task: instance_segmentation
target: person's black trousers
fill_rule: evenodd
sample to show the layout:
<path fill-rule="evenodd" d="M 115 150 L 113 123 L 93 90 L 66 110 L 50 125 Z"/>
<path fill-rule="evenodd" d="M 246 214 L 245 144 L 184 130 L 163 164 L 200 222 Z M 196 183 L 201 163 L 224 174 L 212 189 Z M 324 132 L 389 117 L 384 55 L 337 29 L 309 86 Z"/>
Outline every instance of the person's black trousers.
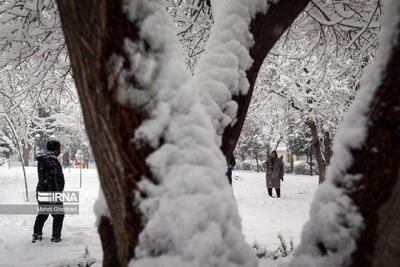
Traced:
<path fill-rule="evenodd" d="M 55 238 L 59 238 L 61 237 L 62 225 L 63 227 L 64 214 L 51 214 L 53 218 L 52 237 Z M 42 235 L 42 233 L 43 227 L 45 222 L 49 216 L 49 214 L 38 214 L 35 221 L 34 228 L 34 234 L 37 234 Z"/>
<path fill-rule="evenodd" d="M 280 188 L 275 188 L 276 193 L 278 198 L 280 198 Z M 268 190 L 268 195 L 272 197 L 272 188 L 267 188 Z"/>

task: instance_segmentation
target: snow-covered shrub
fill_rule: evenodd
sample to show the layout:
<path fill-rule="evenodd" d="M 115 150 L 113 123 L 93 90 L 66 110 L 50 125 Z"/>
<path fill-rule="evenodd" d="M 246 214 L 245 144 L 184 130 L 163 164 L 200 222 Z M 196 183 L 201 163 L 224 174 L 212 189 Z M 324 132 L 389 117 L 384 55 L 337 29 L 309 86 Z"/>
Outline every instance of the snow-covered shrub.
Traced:
<path fill-rule="evenodd" d="M 86 245 L 84 254 L 80 257 L 76 259 L 70 260 L 72 261 L 63 262 L 59 262 L 55 264 L 49 265 L 52 267 L 89 267 L 93 265 L 96 261 L 96 258 L 92 257 L 89 252 L 88 248 Z"/>
<path fill-rule="evenodd" d="M 258 258 L 264 258 L 267 254 L 267 250 L 265 246 L 261 245 L 258 241 L 254 241 L 252 245 L 252 247 L 255 251 L 256 254 Z"/>
<path fill-rule="evenodd" d="M 296 174 L 305 175 L 309 175 L 310 173 L 310 166 L 307 162 L 303 161 L 298 161 L 294 163 L 294 173 Z M 313 174 L 319 174 L 319 172 L 317 164 L 314 162 L 312 163 L 313 167 Z M 285 173 L 286 171 L 286 165 L 285 167 Z M 290 165 L 289 166 L 290 168 Z"/>
<path fill-rule="evenodd" d="M 276 260 L 279 258 L 286 257 L 290 255 L 293 251 L 294 250 L 294 246 L 293 239 L 290 240 L 289 245 L 287 243 L 283 236 L 280 234 L 276 235 L 280 241 L 280 245 L 276 250 L 272 252 L 267 250 L 267 248 L 256 241 L 253 242 L 252 247 L 254 250 L 258 258 L 267 258 L 271 259 Z"/>
<path fill-rule="evenodd" d="M 290 163 L 286 163 L 285 165 L 284 163 L 284 172 L 287 173 L 291 173 L 291 164 Z"/>
<path fill-rule="evenodd" d="M 257 163 L 255 159 L 251 160 L 247 159 L 243 161 L 236 159 L 236 164 L 235 169 L 240 170 L 257 171 Z M 258 171 L 263 171 L 263 170 L 262 166 L 263 162 L 259 161 L 258 167 Z"/>
<path fill-rule="evenodd" d="M 273 259 L 276 259 L 280 257 L 286 257 L 294 250 L 294 246 L 293 239 L 290 240 L 289 247 L 286 242 L 286 241 L 282 235 L 280 234 L 278 234 L 278 239 L 280 240 L 281 244 L 275 251 L 272 255 Z"/>
<path fill-rule="evenodd" d="M 10 156 L 12 154 L 13 150 L 14 147 L 12 142 L 4 133 L 0 131 L 0 166 L 4 165 L 7 161 L 7 160 Z"/>

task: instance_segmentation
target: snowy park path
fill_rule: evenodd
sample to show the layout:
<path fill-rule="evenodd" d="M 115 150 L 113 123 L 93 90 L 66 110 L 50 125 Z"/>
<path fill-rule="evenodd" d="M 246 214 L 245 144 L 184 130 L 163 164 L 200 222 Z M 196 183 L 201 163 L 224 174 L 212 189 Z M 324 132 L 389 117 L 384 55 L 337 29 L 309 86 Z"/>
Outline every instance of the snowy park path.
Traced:
<path fill-rule="evenodd" d="M 47 221 L 43 230 L 44 240 L 40 243 L 34 245 L 30 242 L 35 215 L 0 215 L 0 267 L 28 267 L 59 266 L 72 260 L 79 258 L 87 245 L 91 255 L 97 259 L 95 266 L 101 266 L 102 254 L 101 244 L 95 224 L 95 216 L 93 212 L 93 205 L 98 195 L 98 177 L 96 169 L 84 170 L 83 171 L 83 185 L 80 191 L 80 215 L 67 215 L 64 222 L 62 243 L 54 244 L 50 242 L 52 220 L 51 215 Z M 276 249 L 279 245 L 277 237 L 278 232 L 288 239 L 293 237 L 295 244 L 299 244 L 302 226 L 308 219 L 309 208 L 312 196 L 318 185 L 318 180 L 316 176 L 286 175 L 282 187 L 282 199 L 268 198 L 265 186 L 265 174 L 242 171 L 233 171 L 233 190 L 242 219 L 243 233 L 250 244 L 256 240 L 270 250 Z M 24 197 L 24 185 L 21 167 L 8 169 L 0 166 L 0 203 L 23 203 Z M 64 170 L 66 185 L 65 190 L 79 190 L 79 169 Z M 34 192 L 37 181 L 37 169 L 32 167 L 27 169 L 29 191 Z"/>

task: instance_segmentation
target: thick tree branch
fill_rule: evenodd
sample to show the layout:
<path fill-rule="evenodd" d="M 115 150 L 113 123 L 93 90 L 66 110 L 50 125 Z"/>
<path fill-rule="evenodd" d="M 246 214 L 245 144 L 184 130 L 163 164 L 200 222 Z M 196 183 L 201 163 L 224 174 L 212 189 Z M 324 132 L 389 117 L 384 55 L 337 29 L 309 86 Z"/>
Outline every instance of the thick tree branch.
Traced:
<path fill-rule="evenodd" d="M 265 14 L 258 14 L 253 20 L 250 26 L 250 32 L 252 33 L 254 40 L 254 45 L 250 48 L 250 53 L 253 63 L 251 67 L 247 72 L 247 76 L 250 86 L 246 95 L 236 95 L 232 97 L 238 103 L 237 120 L 234 124 L 225 128 L 222 140 L 222 144 L 221 148 L 226 158 L 229 159 L 234 150 L 246 117 L 247 112 L 259 70 L 263 63 L 265 58 L 282 35 L 295 19 L 304 9 L 310 1 L 308 0 L 282 0 L 275 4 L 271 4 L 268 10 Z"/>

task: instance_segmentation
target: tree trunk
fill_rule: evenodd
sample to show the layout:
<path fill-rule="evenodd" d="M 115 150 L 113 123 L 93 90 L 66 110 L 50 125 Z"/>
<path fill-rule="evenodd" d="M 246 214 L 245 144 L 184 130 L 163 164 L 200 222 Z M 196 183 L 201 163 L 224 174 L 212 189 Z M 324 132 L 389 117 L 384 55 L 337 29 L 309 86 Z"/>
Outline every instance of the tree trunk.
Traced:
<path fill-rule="evenodd" d="M 400 156 L 400 111 L 399 107 L 400 99 L 400 22 L 397 27 L 395 39 L 397 43 L 392 52 L 390 60 L 383 71 L 385 75 L 381 84 L 376 91 L 368 113 L 368 126 L 366 141 L 360 149 L 352 151 L 354 161 L 348 173 L 362 175 L 360 183 L 354 188 L 349 193 L 357 205 L 364 219 L 364 228 L 357 244 L 357 250 L 353 257 L 352 267 L 363 267 L 376 266 L 395 267 L 400 266 L 400 212 Z"/>
<path fill-rule="evenodd" d="M 258 154 L 256 154 L 255 157 L 256 158 L 257 172 L 261 171 L 260 170 L 258 156 Z"/>
<path fill-rule="evenodd" d="M 252 158 L 252 153 L 250 150 L 250 171 L 253 171 L 252 167 L 252 163 L 253 157 Z"/>
<path fill-rule="evenodd" d="M 319 173 L 319 182 L 320 184 L 325 181 L 325 166 L 326 168 L 325 162 L 322 155 L 321 149 L 321 145 L 319 141 L 319 138 L 317 129 L 316 125 L 314 121 L 308 121 L 306 124 L 308 125 L 311 131 L 312 135 L 312 141 L 311 141 L 313 152 L 315 156 L 318 165 Z"/>
<path fill-rule="evenodd" d="M 294 173 L 294 157 L 293 153 L 290 153 L 290 173 Z"/>
<path fill-rule="evenodd" d="M 15 140 L 16 146 L 18 153 L 19 158 L 21 162 L 21 166 L 23 171 L 24 178 L 24 182 L 25 192 L 26 202 L 30 201 L 29 200 L 28 188 L 27 179 L 25 168 L 22 145 L 16 130 L 12 121 L 7 114 L 4 114 L 6 120 L 11 130 Z M 9 162 L 9 167 L 11 167 L 11 162 Z"/>
<path fill-rule="evenodd" d="M 324 153 L 325 165 L 327 166 L 329 165 L 332 154 L 332 140 L 329 132 L 327 131 L 325 131 L 324 134 Z"/>
<path fill-rule="evenodd" d="M 23 151 L 23 155 L 24 163 L 23 161 L 24 166 L 29 167 L 29 158 L 30 150 L 31 150 L 29 146 L 25 145 L 23 141 L 23 145 L 22 149 Z"/>
<path fill-rule="evenodd" d="M 137 184 L 144 176 L 150 180 L 152 176 L 145 163 L 145 159 L 153 151 L 145 144 L 139 148 L 130 140 L 134 137 L 134 132 L 146 117 L 143 110 L 127 107 L 116 100 L 118 88 L 118 83 L 109 84 L 111 77 L 116 78 L 108 66 L 111 55 L 121 56 L 125 59 L 124 68 L 130 69 L 129 60 L 123 49 L 123 43 L 128 37 L 133 41 L 138 40 L 138 27 L 128 20 L 126 16 L 122 11 L 122 1 L 93 0 L 81 1 L 71 1 L 57 0 L 58 6 L 74 77 L 82 108 L 87 132 L 96 161 L 99 172 L 100 181 L 112 220 L 102 216 L 99 229 L 105 257 L 104 266 L 127 266 L 128 261 L 134 257 L 134 249 L 138 242 L 138 235 L 142 229 L 143 225 L 140 213 L 135 200 L 135 191 L 137 191 Z M 133 76 L 130 82 L 135 83 Z"/>
<path fill-rule="evenodd" d="M 310 172 L 309 171 L 311 177 L 313 174 L 313 166 L 312 159 L 313 161 L 312 157 L 313 153 L 312 155 L 312 148 L 310 147 L 308 156 L 309 160 Z"/>
<path fill-rule="evenodd" d="M 252 34 L 254 39 L 254 43 L 250 50 L 250 57 L 254 60 L 252 66 L 247 72 L 247 76 L 250 86 L 246 95 L 236 95 L 232 98 L 238 103 L 237 119 L 235 123 L 225 128 L 223 135 L 221 148 L 228 162 L 230 156 L 234 150 L 242 129 L 246 116 L 252 95 L 257 76 L 266 56 L 281 36 L 310 1 L 311 0 L 281 0 L 276 4 L 272 3 L 268 10 L 265 14 L 258 14 L 253 20 L 250 26 L 250 31 Z"/>
<path fill-rule="evenodd" d="M 107 216 L 102 216 L 100 219 L 100 223 L 98 229 L 99 234 L 101 239 L 103 251 L 103 266 L 121 266 L 121 265 L 117 256 L 117 245 L 116 243 L 114 231 L 111 222 L 110 218 L 106 217 Z"/>

